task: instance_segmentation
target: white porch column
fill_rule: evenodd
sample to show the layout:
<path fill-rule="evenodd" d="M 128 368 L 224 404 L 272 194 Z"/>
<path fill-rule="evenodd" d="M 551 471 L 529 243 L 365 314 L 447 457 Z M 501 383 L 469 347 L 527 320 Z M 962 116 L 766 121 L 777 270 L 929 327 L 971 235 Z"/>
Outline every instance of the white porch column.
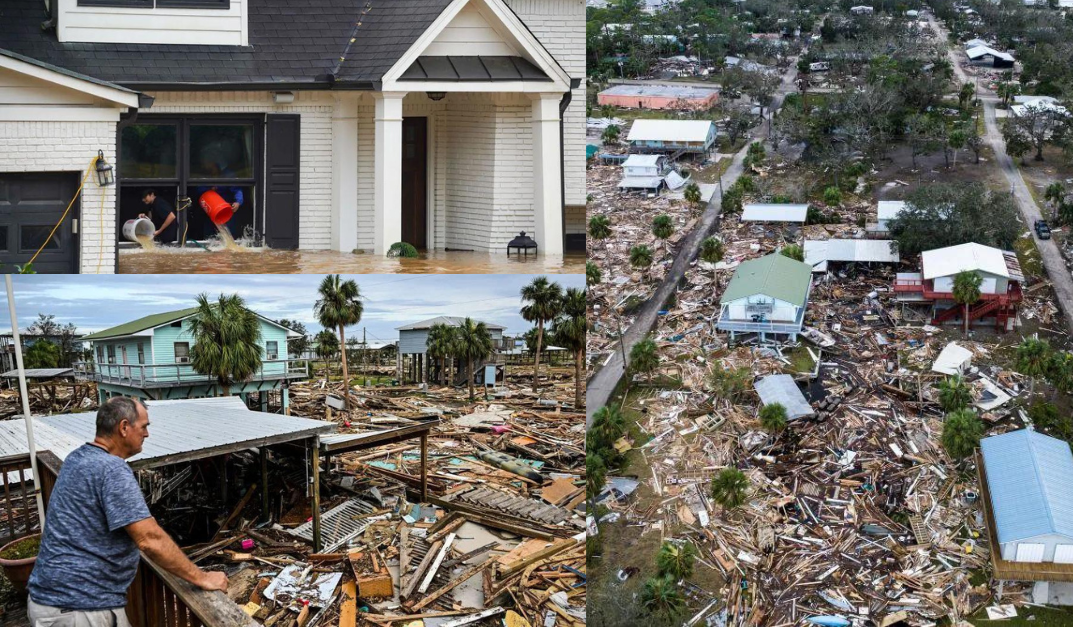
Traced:
<path fill-rule="evenodd" d="M 534 208 L 536 231 L 533 235 L 538 244 L 538 251 L 547 254 L 559 255 L 563 253 L 562 192 L 560 128 L 559 105 L 563 94 L 555 93 L 532 94 L 533 150 Z"/>
<path fill-rule="evenodd" d="M 358 92 L 344 91 L 335 93 L 335 103 L 332 119 L 333 164 L 332 177 L 333 194 L 331 246 L 332 250 L 351 253 L 357 247 L 358 197 L 358 152 L 359 148 L 358 127 Z M 367 144 L 372 138 L 362 138 Z"/>
<path fill-rule="evenodd" d="M 375 128 L 374 187 L 374 254 L 384 255 L 392 244 L 401 240 L 402 214 L 401 208 L 402 126 L 403 99 L 406 92 L 374 92 L 375 106 L 374 124 Z"/>

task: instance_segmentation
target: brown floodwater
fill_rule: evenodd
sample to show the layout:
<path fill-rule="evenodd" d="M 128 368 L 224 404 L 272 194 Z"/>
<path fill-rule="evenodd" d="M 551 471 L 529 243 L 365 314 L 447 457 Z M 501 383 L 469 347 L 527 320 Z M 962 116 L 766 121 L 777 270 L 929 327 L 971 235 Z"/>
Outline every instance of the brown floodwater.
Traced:
<path fill-rule="evenodd" d="M 549 256 L 507 257 L 505 253 L 437 251 L 424 253 L 417 259 L 393 259 L 371 254 L 356 254 L 328 251 L 275 250 L 262 248 L 221 248 L 218 243 L 207 250 L 199 248 L 178 248 L 158 247 L 152 250 L 123 248 L 119 251 L 118 272 L 124 274 L 182 274 L 343 273 L 376 274 L 403 273 L 426 274 L 530 274 L 548 273 L 579 274 L 584 273 L 585 253 L 572 253 L 561 256 Z"/>

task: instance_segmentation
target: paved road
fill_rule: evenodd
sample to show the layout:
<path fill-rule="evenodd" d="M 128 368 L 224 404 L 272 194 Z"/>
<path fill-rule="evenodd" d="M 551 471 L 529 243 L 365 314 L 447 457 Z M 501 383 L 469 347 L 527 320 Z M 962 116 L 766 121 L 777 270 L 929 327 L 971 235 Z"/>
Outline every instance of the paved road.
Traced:
<path fill-rule="evenodd" d="M 996 162 L 1009 183 L 1019 210 L 1030 230 L 1035 220 L 1042 218 L 1042 213 L 1013 159 L 1006 153 L 1004 142 L 996 117 L 996 107 L 999 101 L 997 95 L 977 85 L 977 95 L 984 107 L 985 139 L 994 151 Z M 1060 251 L 1053 240 L 1041 240 L 1034 237 L 1045 269 L 1057 295 L 1059 308 L 1063 315 L 1068 330 L 1073 333 L 1073 278 Z M 976 82 L 965 74 L 959 63 L 960 49 L 952 48 L 947 51 L 949 59 L 959 80 L 963 82 Z M 930 15 L 928 19 L 944 41 L 948 41 L 947 31 Z"/>
<path fill-rule="evenodd" d="M 702 241 L 717 228 L 721 205 L 721 194 L 717 189 L 693 231 L 682 242 L 672 265 L 655 292 L 642 307 L 630 328 L 624 332 L 624 342 L 627 355 L 635 344 L 644 339 L 655 326 L 659 312 L 675 290 L 686 270 L 698 254 Z M 616 345 L 611 359 L 588 381 L 586 389 L 587 427 L 591 427 L 595 411 L 606 405 L 625 372 L 622 350 Z M 779 108 L 786 94 L 795 90 L 796 68 L 796 58 L 793 58 L 789 68 L 785 74 L 767 114 Z M 734 155 L 731 165 L 723 176 L 723 185 L 729 188 L 743 173 L 743 161 L 748 149 L 748 144 Z M 752 130 L 751 137 L 755 140 L 764 138 L 768 124 L 763 123 Z"/>

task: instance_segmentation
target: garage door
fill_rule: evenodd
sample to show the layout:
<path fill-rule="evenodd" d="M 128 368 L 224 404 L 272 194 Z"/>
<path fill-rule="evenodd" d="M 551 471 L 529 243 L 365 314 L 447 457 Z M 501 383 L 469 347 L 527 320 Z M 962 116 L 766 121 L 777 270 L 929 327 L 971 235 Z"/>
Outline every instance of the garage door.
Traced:
<path fill-rule="evenodd" d="M 50 231 L 62 215 L 77 188 L 78 173 L 0 173 L 0 265 L 0 273 L 15 272 L 14 266 L 27 263 L 47 239 L 47 243 L 34 263 L 34 270 L 39 273 L 78 273 L 78 237 L 73 231 L 74 220 L 80 217 L 80 199 L 76 201 L 63 225 L 48 239 Z"/>
<path fill-rule="evenodd" d="M 1045 544 L 1019 543 L 1017 547 L 1016 557 L 1015 561 L 1020 562 L 1042 562 L 1045 548 Z"/>
<path fill-rule="evenodd" d="M 1073 564 L 1073 545 L 1065 544 L 1056 545 L 1054 560 L 1055 563 Z"/>

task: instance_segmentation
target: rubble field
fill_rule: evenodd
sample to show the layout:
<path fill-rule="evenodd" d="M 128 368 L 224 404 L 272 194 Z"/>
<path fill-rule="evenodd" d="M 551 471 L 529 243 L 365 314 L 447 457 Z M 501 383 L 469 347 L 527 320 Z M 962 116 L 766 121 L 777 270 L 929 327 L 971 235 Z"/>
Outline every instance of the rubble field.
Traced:
<path fill-rule="evenodd" d="M 1021 327 L 1007 335 L 979 327 L 966 339 L 958 326 L 936 328 L 899 309 L 890 291 L 896 268 L 856 266 L 815 278 L 801 342 L 780 344 L 728 343 L 728 335 L 714 331 L 719 295 L 740 262 L 767 254 L 788 241 L 852 236 L 857 207 L 847 207 L 841 224 L 807 226 L 788 230 L 725 219 L 720 232 L 727 246 L 724 261 L 714 266 L 698 261 L 688 271 L 675 301 L 653 330 L 661 358 L 660 385 L 636 375 L 621 403 L 632 428 L 620 448 L 629 450 L 621 475 L 610 478 L 600 506 L 602 547 L 591 563 L 597 579 L 593 602 L 604 608 L 612 598 L 639 593 L 641 580 L 654 573 L 655 552 L 664 541 L 690 541 L 699 549 L 693 575 L 684 584 L 686 625 L 796 625 L 813 616 L 852 615 L 878 625 L 934 626 L 939 619 L 955 624 L 993 605 L 1030 602 L 1031 584 L 1006 583 L 999 596 L 989 582 L 989 546 L 974 463 L 951 461 L 940 444 L 943 417 L 935 385 L 946 376 L 930 370 L 943 348 L 954 342 L 971 352 L 971 368 L 964 374 L 990 436 L 1025 425 L 1029 380 L 1008 368 L 1021 337 L 1036 332 L 1060 347 L 1068 344 L 1049 283 L 1030 277 L 1020 312 Z M 771 374 L 790 374 L 818 415 L 793 422 L 777 436 L 761 430 L 753 379 Z M 710 480 L 726 467 L 740 468 L 750 483 L 748 503 L 728 512 L 710 499 Z M 747 384 L 739 392 L 720 392 L 710 376 L 715 368 L 744 371 Z M 601 609 L 605 625 L 611 612 Z M 623 552 L 622 546 L 646 547 Z"/>

